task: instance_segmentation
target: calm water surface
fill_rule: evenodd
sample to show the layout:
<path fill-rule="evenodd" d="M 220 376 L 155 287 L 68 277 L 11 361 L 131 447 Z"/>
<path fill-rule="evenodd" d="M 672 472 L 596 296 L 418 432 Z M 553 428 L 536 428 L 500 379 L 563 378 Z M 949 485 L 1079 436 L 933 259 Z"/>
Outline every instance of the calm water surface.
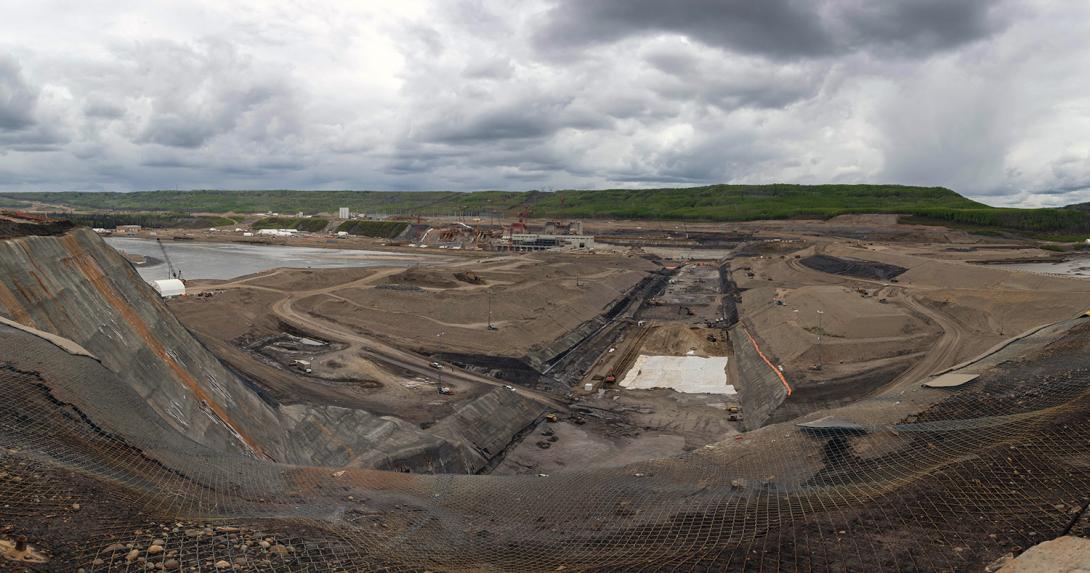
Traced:
<path fill-rule="evenodd" d="M 164 240 L 163 244 L 172 261 L 186 279 L 229 279 L 278 267 L 307 268 L 364 267 L 379 266 L 411 266 L 435 260 L 432 256 L 375 251 L 226 243 L 207 243 Z M 169 278 L 161 249 L 155 240 L 135 238 L 108 237 L 104 240 L 114 248 L 125 253 L 142 255 L 151 259 L 146 265 L 135 265 L 139 273 L 147 282 Z"/>

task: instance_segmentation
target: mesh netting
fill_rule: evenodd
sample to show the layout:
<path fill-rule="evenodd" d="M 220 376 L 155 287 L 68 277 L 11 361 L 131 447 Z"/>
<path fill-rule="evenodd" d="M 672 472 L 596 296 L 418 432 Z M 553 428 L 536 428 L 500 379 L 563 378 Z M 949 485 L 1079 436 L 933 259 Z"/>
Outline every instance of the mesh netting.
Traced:
<path fill-rule="evenodd" d="M 70 355 L 35 336 L 0 327 L 0 537 L 24 536 L 50 559 L 40 568 L 60 571 L 231 570 L 288 571 L 722 571 L 908 571 L 975 570 L 1005 554 L 1080 529 L 1090 484 L 1090 364 L 1081 328 L 1059 340 L 1033 361 L 1015 363 L 999 361 L 974 383 L 955 390 L 919 388 L 862 401 L 845 410 L 855 425 L 808 431 L 789 423 L 769 426 L 680 457 L 610 469 L 539 476 L 418 475 L 355 469 L 292 466 L 217 452 L 184 437 L 151 413 L 140 397 L 94 360 Z"/>

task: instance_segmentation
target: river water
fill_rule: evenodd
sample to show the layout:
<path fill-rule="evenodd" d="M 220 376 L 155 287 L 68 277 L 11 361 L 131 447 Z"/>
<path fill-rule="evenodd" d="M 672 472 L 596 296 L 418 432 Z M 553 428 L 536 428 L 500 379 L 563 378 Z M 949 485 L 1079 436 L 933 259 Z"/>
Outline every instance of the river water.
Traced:
<path fill-rule="evenodd" d="M 187 242 L 168 240 L 163 243 L 171 260 L 186 279 L 229 279 L 279 267 L 302 268 L 370 267 L 375 266 L 409 266 L 434 260 L 432 256 L 374 251 L 248 244 Z M 160 247 L 154 240 L 134 238 L 109 237 L 104 240 L 114 248 L 125 253 L 141 255 L 149 258 L 148 265 L 136 265 L 139 274 L 148 282 L 170 278 Z"/>

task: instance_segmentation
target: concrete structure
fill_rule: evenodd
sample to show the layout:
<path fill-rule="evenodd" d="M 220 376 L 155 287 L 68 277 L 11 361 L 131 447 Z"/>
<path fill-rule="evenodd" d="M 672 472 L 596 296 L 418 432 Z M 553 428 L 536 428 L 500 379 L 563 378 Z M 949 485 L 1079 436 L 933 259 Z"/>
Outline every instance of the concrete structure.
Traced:
<path fill-rule="evenodd" d="M 115 227 L 115 232 L 120 233 L 133 233 L 140 232 L 142 228 L 140 225 L 119 225 Z"/>
<path fill-rule="evenodd" d="M 153 281 L 153 288 L 164 298 L 168 298 L 176 296 L 183 296 L 185 293 L 185 285 L 181 280 L 175 279 Z"/>
<path fill-rule="evenodd" d="M 561 221 L 546 221 L 544 231 L 545 234 L 574 235 L 583 235 L 583 225 L 581 221 L 576 220 L 565 223 Z"/>
<path fill-rule="evenodd" d="M 586 235 L 563 235 L 520 233 L 513 233 L 508 240 L 497 246 L 502 250 L 527 251 L 545 250 L 554 248 L 587 249 L 594 248 L 594 237 Z"/>
<path fill-rule="evenodd" d="M 350 219 L 350 211 L 348 207 L 340 207 L 338 217 L 342 219 Z"/>

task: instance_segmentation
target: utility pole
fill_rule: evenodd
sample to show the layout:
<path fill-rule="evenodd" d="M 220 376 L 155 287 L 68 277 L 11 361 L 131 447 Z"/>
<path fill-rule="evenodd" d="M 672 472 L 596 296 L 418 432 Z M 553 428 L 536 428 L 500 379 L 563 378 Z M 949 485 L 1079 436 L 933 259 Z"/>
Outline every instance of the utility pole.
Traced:
<path fill-rule="evenodd" d="M 822 320 L 824 312 L 821 309 L 817 310 L 818 318 L 817 346 L 818 362 L 819 362 L 818 367 L 819 371 L 823 367 L 822 348 L 821 344 L 823 332 L 823 320 Z"/>
<path fill-rule="evenodd" d="M 497 330 L 493 323 L 492 318 L 492 292 L 490 288 L 488 291 L 488 321 L 487 330 Z"/>

